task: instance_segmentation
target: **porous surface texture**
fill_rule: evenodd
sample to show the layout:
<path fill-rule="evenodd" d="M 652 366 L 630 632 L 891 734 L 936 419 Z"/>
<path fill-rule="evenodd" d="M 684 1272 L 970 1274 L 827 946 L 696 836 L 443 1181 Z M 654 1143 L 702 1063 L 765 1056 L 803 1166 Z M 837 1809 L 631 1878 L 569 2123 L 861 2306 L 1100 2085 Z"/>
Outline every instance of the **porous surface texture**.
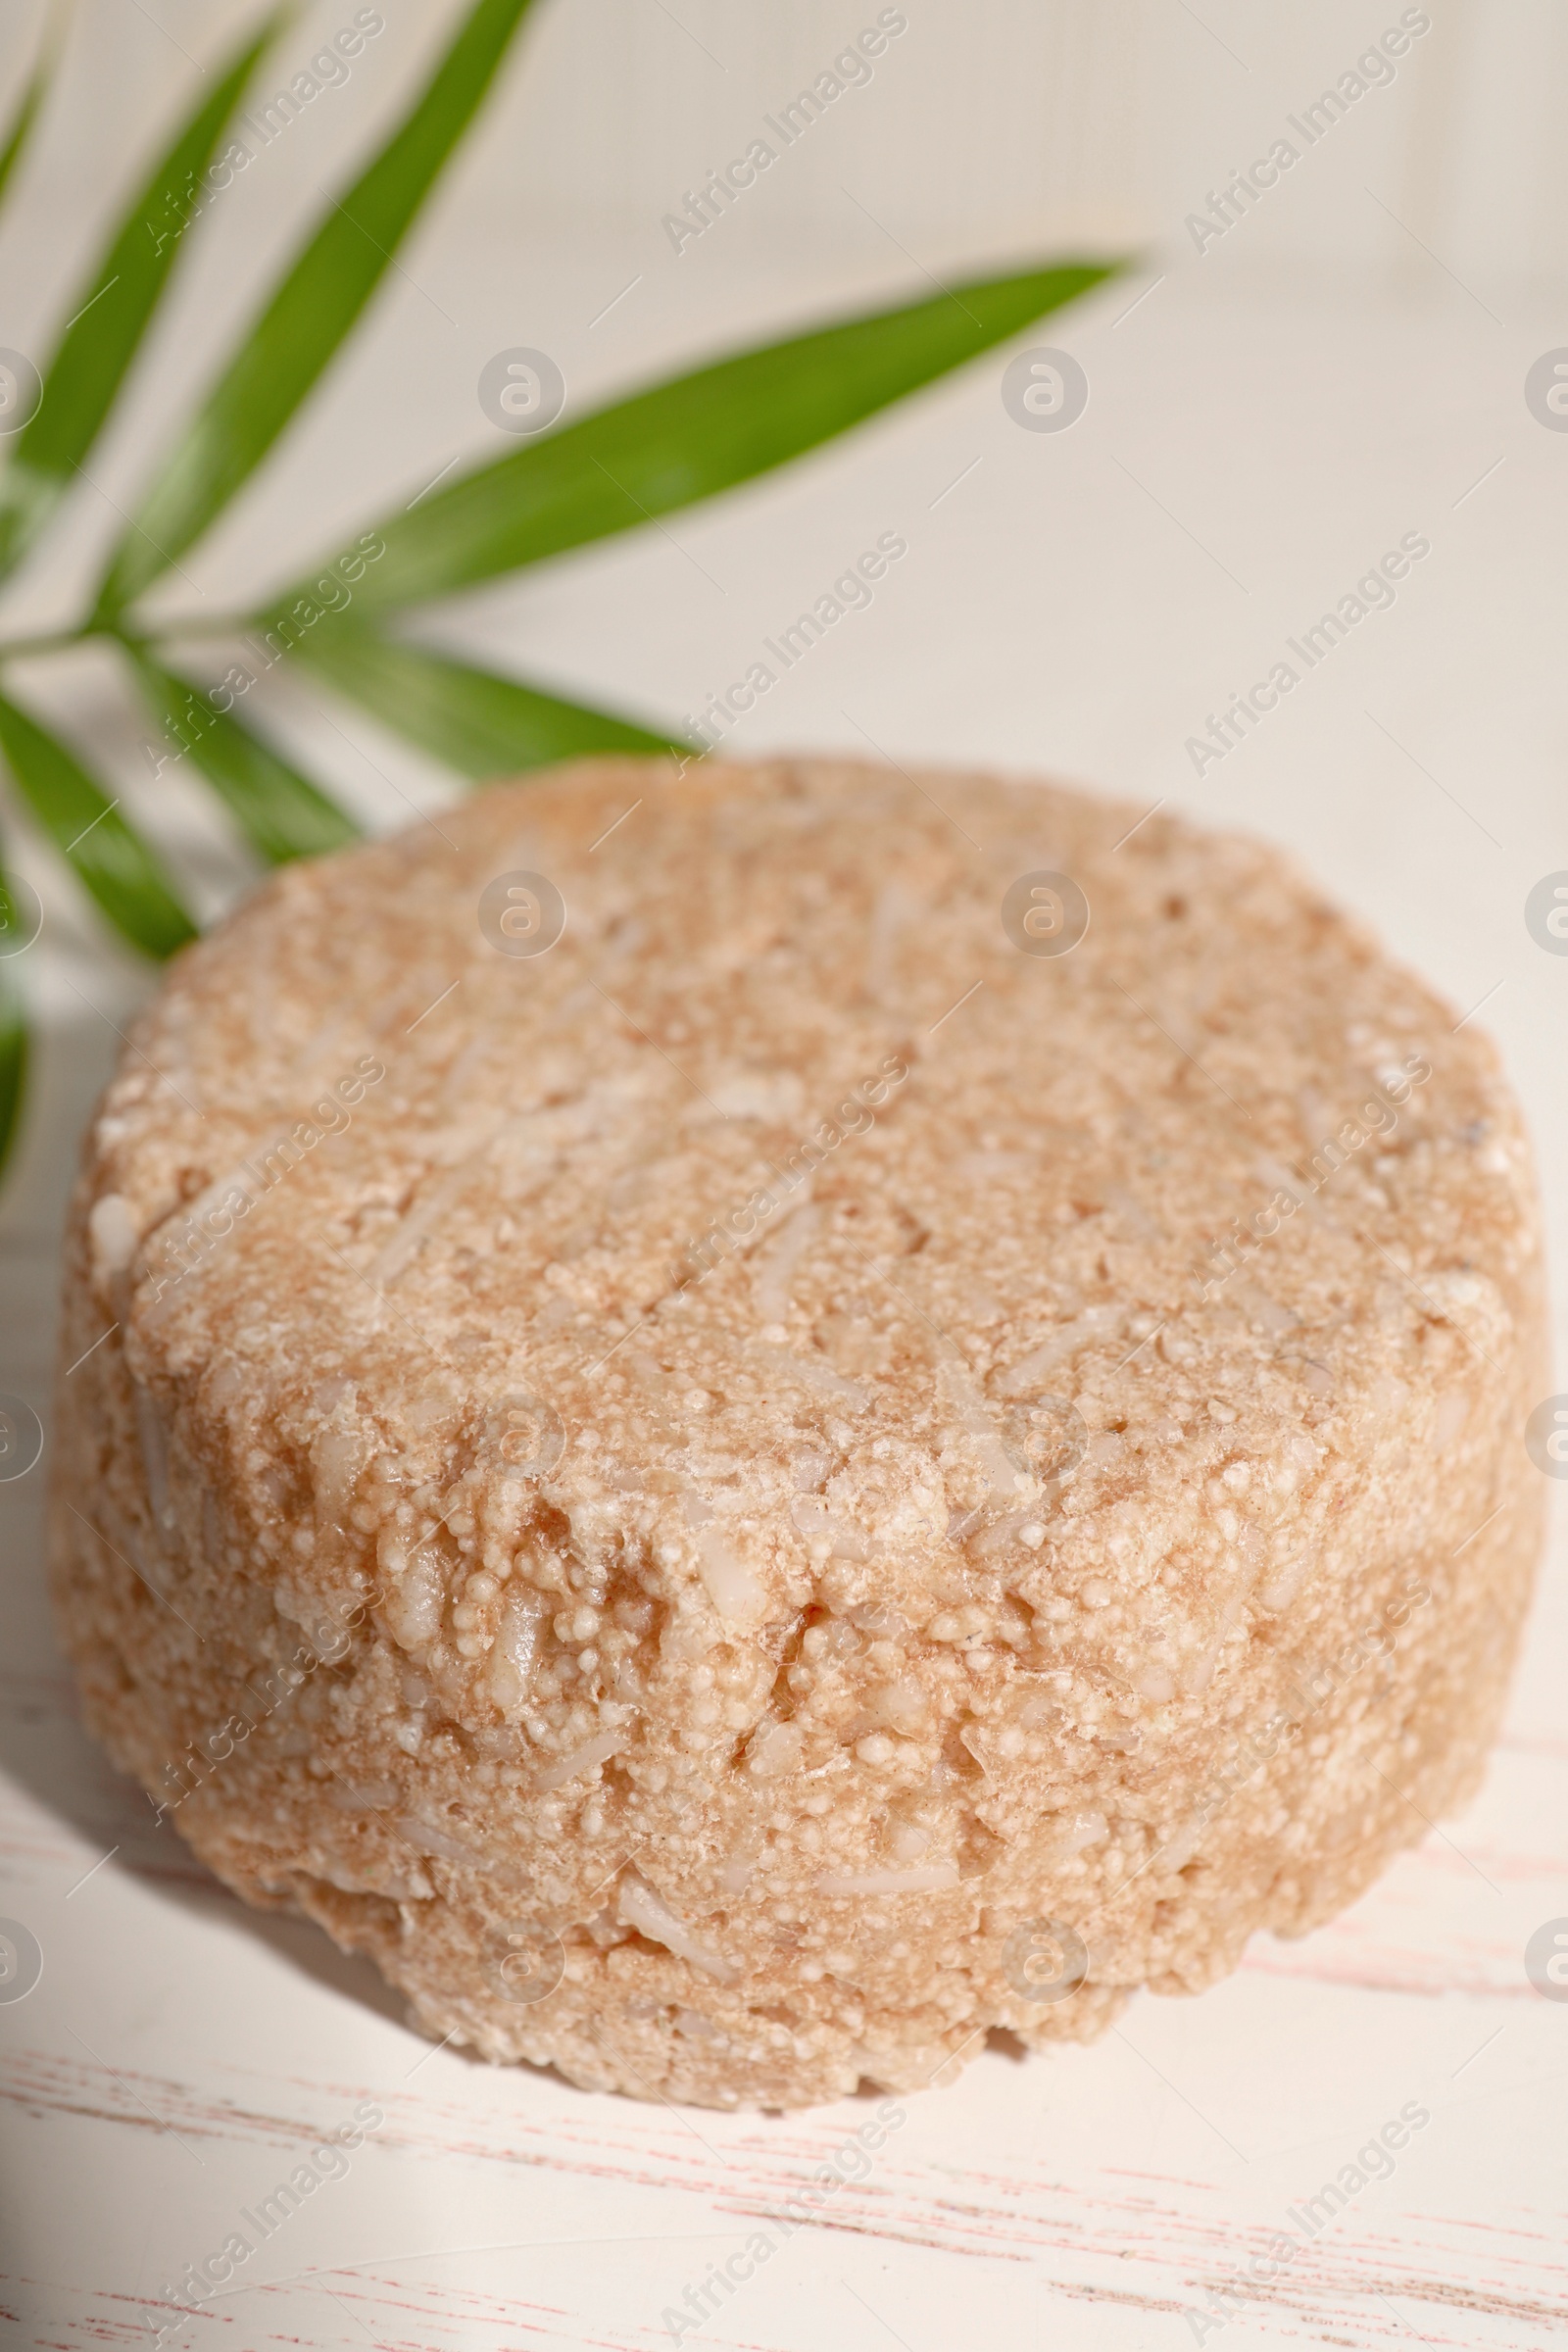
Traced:
<path fill-rule="evenodd" d="M 747 766 L 604 760 L 487 792 L 396 839 L 283 871 L 172 966 L 95 1115 L 71 1223 L 52 1523 L 57 1605 L 91 1725 L 220 1878 L 254 1903 L 296 1905 L 404 1988 L 428 2032 L 636 2096 L 787 2108 L 876 2085 L 944 2084 L 996 2028 L 1031 2043 L 1100 2032 L 1132 1987 L 1196 1992 L 1231 1969 L 1253 1930 L 1299 1934 L 1337 1911 L 1476 1786 L 1529 1592 L 1542 1491 L 1519 1435 L 1544 1386 L 1542 1278 L 1530 1155 L 1493 1050 L 1268 848 L 1044 784 L 805 760 Z M 1068 875 L 1088 902 L 1088 933 L 1061 955 L 1063 894 L 1003 901 L 1037 874 Z M 567 921 L 546 953 L 549 898 L 480 897 L 518 871 L 555 884 Z"/>

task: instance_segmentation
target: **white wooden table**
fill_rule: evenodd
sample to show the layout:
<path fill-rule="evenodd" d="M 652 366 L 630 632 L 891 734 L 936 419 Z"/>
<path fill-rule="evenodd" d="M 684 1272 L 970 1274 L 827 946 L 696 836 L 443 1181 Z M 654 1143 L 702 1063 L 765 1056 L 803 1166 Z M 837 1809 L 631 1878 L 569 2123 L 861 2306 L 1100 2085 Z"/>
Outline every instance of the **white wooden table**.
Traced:
<path fill-rule="evenodd" d="M 1560 1264 L 1568 1188 L 1562 1063 L 1568 966 L 1526 935 L 1525 893 L 1568 858 L 1560 685 L 1568 443 L 1526 412 L 1525 368 L 1566 331 L 1556 315 L 1493 317 L 1439 272 L 1406 304 L 1298 295 L 1188 268 L 1132 304 L 1138 278 L 1046 328 L 1089 371 L 1089 411 L 1062 435 L 1020 432 L 999 400 L 1000 361 L 764 488 L 476 599 L 453 639 L 605 699 L 680 718 L 884 528 L 906 533 L 909 559 L 735 731 L 736 748 L 842 745 L 1054 770 L 1287 841 L 1407 957 L 1498 1033 L 1539 1135 Z M 26 1924 L 45 1955 L 38 1987 L 0 2010 L 1 2298 L 20 2347 L 151 2344 L 172 2315 L 159 2297 L 365 2101 L 385 2119 L 170 2344 L 514 2351 L 529 2345 L 652 2347 L 673 2340 L 664 2315 L 874 2111 L 863 2099 L 789 2120 L 689 2113 L 580 2094 L 546 2075 L 489 2069 L 417 2038 L 368 1965 L 342 1959 L 313 1928 L 247 1913 L 211 1880 L 79 1733 L 41 1594 L 38 1472 L 0 1488 L 6 1624 L 0 1912 Z M 1183 2347 L 1206 2295 L 1406 2106 L 1430 2118 L 1273 2284 L 1204 2341 L 1548 2348 L 1568 2336 L 1564 2111 L 1568 2012 L 1526 1982 L 1526 1938 L 1568 1909 L 1568 1739 L 1561 1689 L 1567 1584 L 1560 1546 L 1545 1577 L 1503 1738 L 1476 1805 L 1414 1847 L 1350 1914 L 1299 1944 L 1258 1939 L 1234 1979 L 1196 2002 L 1140 1998 L 1101 2045 L 1022 2062 L 989 2051 L 956 2084 L 909 2099 L 875 2158 L 685 2342 L 801 2352 L 866 2346 Z M 588 328 L 634 264 L 611 249 L 500 267 L 499 247 L 454 236 L 440 266 L 450 334 L 402 288 L 277 477 L 226 530 L 203 580 L 284 564 L 486 438 L 472 381 L 494 349 L 534 342 L 559 357 L 576 398 L 858 290 L 917 284 L 858 245 L 840 288 L 688 255 Z M 48 1032 L 26 1149 L 4 1204 L 2 1389 L 45 1399 L 57 1226 L 76 1134 L 141 979 L 103 950 L 40 852 L 25 850 L 51 917 L 29 970 Z M 1196 776 L 1185 740 L 1408 530 L 1430 537 L 1432 556 L 1239 751 Z M 451 789 L 359 714 L 283 676 L 263 712 L 379 824 Z M 210 815 L 191 800 L 153 801 L 88 660 L 60 690 L 36 686 L 197 866 L 208 906 L 241 871 Z"/>

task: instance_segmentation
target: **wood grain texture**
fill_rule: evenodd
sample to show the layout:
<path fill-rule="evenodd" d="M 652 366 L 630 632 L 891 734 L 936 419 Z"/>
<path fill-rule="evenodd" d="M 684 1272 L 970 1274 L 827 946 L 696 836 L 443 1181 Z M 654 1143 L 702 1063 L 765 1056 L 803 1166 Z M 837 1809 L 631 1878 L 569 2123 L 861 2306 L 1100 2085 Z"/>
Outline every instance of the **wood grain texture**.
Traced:
<path fill-rule="evenodd" d="M 1402 2044 L 1416 2063 L 1398 2082 L 1433 2110 L 1427 2165 L 1370 2184 L 1223 2333 L 1236 2342 L 1544 2346 L 1568 2334 L 1562 2173 L 1498 2157 L 1491 2184 L 1478 2172 L 1473 2133 L 1505 2132 L 1554 2046 L 1557 2018 L 1523 1981 L 1517 1921 L 1547 1916 L 1567 1882 L 1559 1742 L 1512 1736 L 1472 1814 L 1406 1856 L 1350 1914 L 1294 1946 L 1257 1938 L 1237 1984 L 1196 2003 L 1139 2002 L 1107 2044 L 1058 2060 L 988 2054 L 958 2090 L 900 2101 L 906 2118 L 860 2180 L 846 2180 L 780 2264 L 700 2330 L 711 2346 L 796 2344 L 812 2278 L 925 2280 L 966 2312 L 1022 2294 L 1052 2340 L 1090 2344 L 1194 2341 L 1187 2316 L 1270 2239 L 1399 2102 L 1357 2081 L 1359 2052 Z M 847 2141 L 869 2101 L 787 2121 L 691 2115 L 578 2094 L 545 2075 L 467 2064 L 365 2008 L 346 2036 L 317 2025 L 290 2053 L 298 2004 L 338 2013 L 379 1988 L 360 1963 L 330 1963 L 314 1930 L 245 1914 L 80 1739 L 59 1676 L 9 1677 L 5 1714 L 29 1748 L 27 1775 L 72 1792 L 79 1823 L 12 1783 L 0 1820 L 7 1907 L 53 1907 L 108 1846 L 120 1848 L 72 1897 L 131 1959 L 122 1976 L 97 1974 L 91 2009 L 35 1998 L 0 2019 L 0 2139 L 55 2168 L 86 2142 L 113 2182 L 156 2165 L 158 2230 L 172 2263 L 200 2258 L 362 2099 L 385 2117 L 332 2197 L 330 2246 L 318 2249 L 302 2215 L 178 2341 L 490 2347 L 565 2343 L 646 2346 L 671 2340 L 659 2313 L 770 2217 Z M 141 2342 L 172 2317 L 155 2286 L 46 2276 L 12 2242 L 0 2301 L 17 2314 L 18 2343 L 76 2347 Z M 246 1948 L 234 2008 L 217 1984 L 178 2022 L 186 1986 L 158 2025 L 127 2010 L 149 1920 L 171 1954 L 212 1936 Z M 247 2050 L 243 2018 L 264 1986 L 282 2035 L 261 2062 Z M 418 2228 L 455 2169 L 465 2183 L 457 2228 Z M 1342 2070 L 1313 2116 L 1299 2099 L 1314 2054 Z M 585 2260 L 614 2284 L 600 2319 L 582 2282 Z M 870 2342 L 841 2286 L 843 2341 Z M 531 2291 L 529 2276 L 554 2266 L 564 2301 Z M 306 2064 L 324 2038 L 359 2065 Z M 1104 2132 L 1107 2101 L 1127 2130 Z"/>

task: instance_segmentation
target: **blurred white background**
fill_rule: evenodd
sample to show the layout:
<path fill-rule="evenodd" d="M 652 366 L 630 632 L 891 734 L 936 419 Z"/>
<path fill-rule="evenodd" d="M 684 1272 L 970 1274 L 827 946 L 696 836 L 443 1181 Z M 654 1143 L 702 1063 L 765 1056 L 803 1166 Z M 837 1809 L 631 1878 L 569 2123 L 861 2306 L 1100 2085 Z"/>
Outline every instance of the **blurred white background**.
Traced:
<path fill-rule="evenodd" d="M 750 260 L 835 256 L 860 234 L 840 194 L 845 174 L 892 231 L 935 268 L 1076 241 L 1180 250 L 1182 221 L 1228 168 L 1241 167 L 1402 16 L 1399 6 L 1325 0 L 1306 10 L 1230 0 L 1119 0 L 1110 8 L 1086 0 L 912 0 L 908 27 L 875 67 L 875 95 L 857 89 L 729 225 Z M 795 0 L 780 10 L 723 0 L 544 0 L 459 178 L 483 197 L 469 233 L 498 235 L 594 231 L 653 258 L 659 220 L 705 169 L 722 164 L 878 14 L 841 0 Z M 1453 270 L 1503 289 L 1549 281 L 1568 260 L 1568 162 L 1560 135 L 1568 61 L 1568 18 L 1549 0 L 1439 0 L 1394 80 L 1353 105 L 1354 169 L 1333 190 L 1294 191 L 1261 221 L 1250 263 L 1258 270 L 1356 272 L 1385 289 L 1415 280 L 1407 237 L 1361 195 L 1363 181 Z M 89 243 L 94 205 L 175 108 L 194 60 L 209 64 L 259 11 L 231 0 L 101 0 L 77 8 L 65 93 L 34 171 L 35 221 L 49 221 L 45 279 Z M 269 164 L 264 208 L 280 225 L 409 82 L 453 17 L 451 8 L 383 1 L 388 33 L 355 64 L 353 91 L 333 90 Z M 305 9 L 261 81 L 282 83 L 355 10 L 345 4 Z M 4 26 L 6 78 L 20 85 L 44 10 L 37 0 L 11 0 Z"/>
<path fill-rule="evenodd" d="M 906 27 L 724 219 L 677 253 L 662 223 L 879 14 L 854 0 L 540 0 L 472 136 L 310 410 L 159 601 L 172 613 L 234 608 L 460 463 L 501 453 L 475 385 L 494 352 L 529 344 L 558 360 L 574 415 L 617 389 L 858 304 L 893 304 L 1045 254 L 1126 254 L 1126 274 L 1011 346 L 1065 346 L 1089 375 L 1088 411 L 1060 435 L 1019 431 L 999 397 L 1007 349 L 763 484 L 442 607 L 423 633 L 539 682 L 676 726 L 884 528 L 905 533 L 908 559 L 734 731 L 734 750 L 823 746 L 1043 771 L 1283 841 L 1499 1043 L 1538 1134 L 1556 1263 L 1568 1239 L 1568 1127 L 1561 1079 L 1568 965 L 1526 932 L 1526 894 L 1568 861 L 1563 645 L 1568 441 L 1526 408 L 1526 370 L 1568 339 L 1568 12 L 1546 0 L 1327 0 L 1289 10 L 1264 0 L 900 0 Z M 1568 1900 L 1559 1667 L 1566 1587 L 1556 1558 L 1488 1794 L 1453 1834 L 1475 1865 L 1431 1840 L 1345 1922 L 1299 1947 L 1269 1946 L 1203 2003 L 1140 2003 L 1133 2055 L 1104 2046 L 1015 2086 L 992 2056 L 904 2144 L 944 2197 L 990 2172 L 1031 2180 L 1037 2142 L 1088 2202 L 1057 2238 L 1100 2294 L 1144 2222 L 1105 2185 L 1130 2133 L 1166 2180 L 1160 2303 L 1021 2301 L 1041 2240 L 987 2272 L 876 2241 L 851 2273 L 919 2350 L 993 2327 L 1004 2343 L 1181 2344 L 1194 2253 L 1301 2185 L 1281 2157 L 1267 2195 L 1206 2137 L 1194 2098 L 1238 2145 L 1330 2162 L 1415 2089 L 1439 2118 L 1374 2223 L 1399 2276 L 1446 2282 L 1385 2312 L 1381 2238 L 1333 2287 L 1335 2341 L 1541 2344 L 1561 2315 L 1546 2114 L 1565 2017 L 1522 1985 L 1522 1939 Z M 65 1891 L 119 1835 L 113 1804 L 71 1740 L 38 1589 L 35 1480 L 1 1492 L 13 1618 L 51 1762 L 19 1785 L 0 1861 L 42 1936 L 109 2066 L 225 2082 L 235 2058 L 220 1987 L 244 1976 L 263 2099 L 338 2062 L 372 2082 L 404 2072 L 406 2036 L 356 1990 L 203 1895 L 178 1912 L 122 1859 L 64 1910 Z M 0 599 L 0 638 L 68 620 L 149 468 L 309 225 L 398 117 L 458 11 L 380 0 L 386 26 L 197 223 L 122 414 L 50 548 Z M 45 356 L 120 204 L 254 11 L 222 0 L 79 0 L 38 144 L 0 220 L 0 344 Z M 150 986 L 14 810 L 6 833 L 49 913 L 26 978 L 44 1028 L 24 1147 L 0 1204 L 6 1388 L 46 1397 L 57 1227 L 76 1138 L 128 1008 Z M 194 2193 L 160 2138 L 132 2196 L 123 2126 L 22 2123 L 13 2149 L 45 2156 L 25 2202 L 48 2253 L 47 2341 L 96 2342 L 166 2260 L 200 2241 L 169 2221 Z M 17 667 L 16 692 L 93 758 L 212 915 L 252 872 L 213 807 L 173 771 L 154 786 L 100 652 Z M 286 665 L 255 698 L 256 719 L 377 827 L 463 787 Z M 1197 773 L 1188 739 L 1410 531 L 1432 552 L 1241 749 Z M 381 2245 L 520 2235 L 506 2172 L 449 2154 L 444 2173 L 376 2175 Z M 1254 158 L 1412 14 L 1431 24 L 1247 216 L 1199 253 L 1186 220 Z M 483 2090 L 449 2053 L 415 2077 L 430 2147 L 464 2141 L 475 2099 L 570 2143 L 583 2104 L 529 2079 Z M 598 2309 L 596 2341 L 654 2342 L 631 2252 L 590 2282 L 550 2274 L 557 2308 Z M 828 2278 L 758 2320 L 767 2344 L 880 2342 Z M 328 0 L 285 31 L 258 88 L 281 88 L 356 9 Z M 10 0 L 0 26 L 0 108 L 24 81 L 43 12 Z M 562 2231 L 612 2232 L 612 2193 L 563 2173 Z M 1458 2212 L 1487 2217 L 1497 2293 L 1474 2304 Z M 308 2342 L 357 2339 L 321 2299 L 282 2312 Z M 53 2223 L 63 2172 L 80 2166 L 102 2221 Z M 40 1992 L 12 2022 L 79 2061 Z M 446 2342 L 503 2344 L 431 2292 Z M 727 2227 L 672 2190 L 660 2229 Z M 46 1797 L 55 1757 L 85 1792 L 62 1809 Z"/>

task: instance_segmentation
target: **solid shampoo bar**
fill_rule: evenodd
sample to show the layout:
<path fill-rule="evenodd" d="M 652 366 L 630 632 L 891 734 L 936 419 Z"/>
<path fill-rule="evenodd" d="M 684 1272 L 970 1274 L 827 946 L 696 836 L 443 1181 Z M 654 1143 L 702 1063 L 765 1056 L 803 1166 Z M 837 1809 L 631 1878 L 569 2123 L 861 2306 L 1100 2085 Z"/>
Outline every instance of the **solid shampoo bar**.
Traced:
<path fill-rule="evenodd" d="M 1298 1933 L 1330 1916 L 1476 1786 L 1529 1592 L 1542 1493 L 1519 1433 L 1544 1388 L 1542 1270 L 1529 1151 L 1491 1048 L 1268 848 L 1043 784 L 802 759 L 750 766 L 598 760 L 480 795 L 397 838 L 284 870 L 172 966 L 97 1111 L 70 1227 L 53 1540 L 59 1614 L 92 1726 L 220 1877 L 253 1903 L 296 1905 L 404 1987 L 429 2033 L 637 2096 L 782 2106 L 947 2079 L 999 2027 L 1032 2042 L 1098 2033 L 1133 1987 L 1193 1992 L 1231 1969 L 1252 1930 Z"/>

